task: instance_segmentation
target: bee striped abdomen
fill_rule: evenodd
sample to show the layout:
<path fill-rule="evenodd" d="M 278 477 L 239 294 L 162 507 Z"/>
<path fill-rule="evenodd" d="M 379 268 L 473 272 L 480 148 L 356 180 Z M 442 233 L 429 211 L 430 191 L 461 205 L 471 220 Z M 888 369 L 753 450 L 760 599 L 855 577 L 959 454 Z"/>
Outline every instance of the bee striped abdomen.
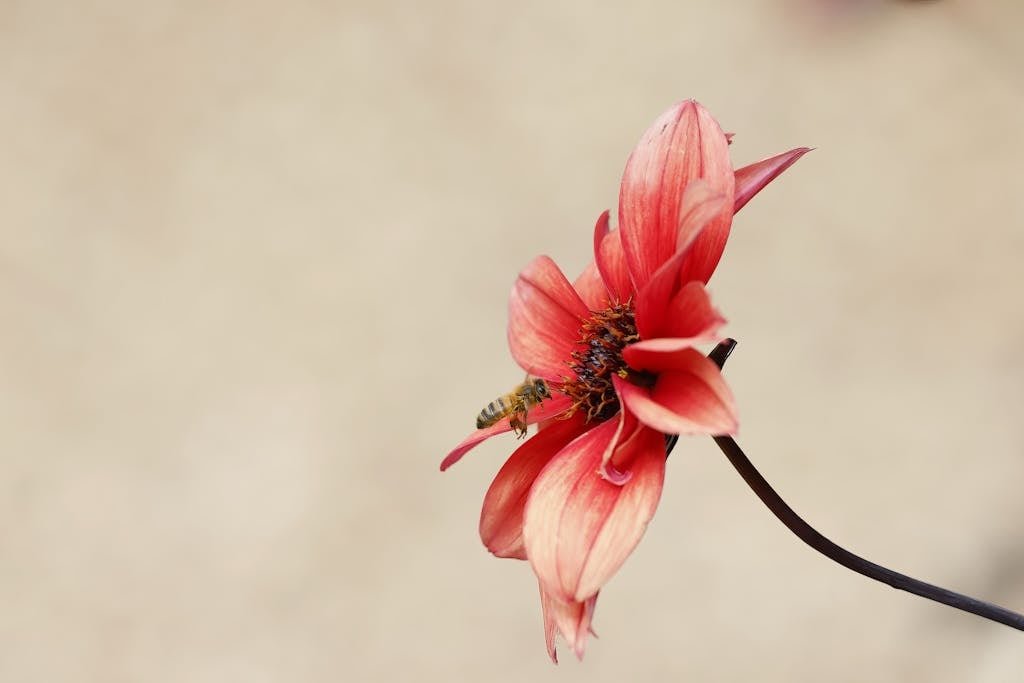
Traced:
<path fill-rule="evenodd" d="M 507 415 L 511 412 L 511 407 L 506 401 L 505 397 L 500 397 L 489 403 L 478 415 L 476 424 L 478 429 L 487 427 L 492 425 Z"/>
<path fill-rule="evenodd" d="M 492 426 L 505 418 L 509 418 L 509 427 L 521 438 L 525 437 L 527 430 L 527 422 L 529 410 L 551 396 L 549 387 L 544 379 L 538 378 L 529 379 L 511 392 L 499 397 L 487 405 L 479 414 L 476 421 L 477 430 Z"/>

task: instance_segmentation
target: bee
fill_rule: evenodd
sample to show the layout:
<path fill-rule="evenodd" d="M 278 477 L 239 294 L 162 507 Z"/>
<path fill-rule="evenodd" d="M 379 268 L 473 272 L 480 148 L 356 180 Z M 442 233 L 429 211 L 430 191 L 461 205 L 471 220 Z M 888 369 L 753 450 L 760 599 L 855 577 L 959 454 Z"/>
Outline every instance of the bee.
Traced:
<path fill-rule="evenodd" d="M 513 431 L 521 438 L 525 436 L 527 432 L 526 420 L 529 409 L 541 404 L 543 400 L 551 397 L 550 389 L 546 381 L 540 378 L 527 378 L 524 382 L 508 393 L 499 397 L 487 405 L 477 416 L 476 425 L 479 430 L 494 425 L 502 419 L 508 417 Z"/>

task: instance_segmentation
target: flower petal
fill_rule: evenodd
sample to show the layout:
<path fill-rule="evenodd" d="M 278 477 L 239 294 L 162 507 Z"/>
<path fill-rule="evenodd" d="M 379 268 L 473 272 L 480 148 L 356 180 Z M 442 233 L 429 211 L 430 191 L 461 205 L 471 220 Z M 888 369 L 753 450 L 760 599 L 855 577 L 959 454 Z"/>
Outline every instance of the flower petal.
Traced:
<path fill-rule="evenodd" d="M 733 213 L 737 212 L 757 193 L 805 154 L 813 148 L 800 147 L 735 170 L 735 195 Z"/>
<path fill-rule="evenodd" d="M 595 261 L 599 261 L 600 251 L 600 247 L 604 239 L 610 233 L 610 219 L 609 221 L 610 212 L 606 210 L 599 215 L 595 225 L 593 239 L 593 244 Z"/>
<path fill-rule="evenodd" d="M 637 369 L 658 372 L 658 379 L 652 389 L 637 386 L 618 377 L 613 378 L 616 391 L 626 408 L 635 414 L 642 423 L 664 434 L 734 434 L 738 426 L 734 399 L 717 366 L 697 350 L 688 348 L 672 353 L 646 352 L 639 354 Z"/>
<path fill-rule="evenodd" d="M 579 602 L 594 596 L 600 588 L 618 569 L 638 543 L 657 506 L 664 479 L 665 456 L 663 435 L 648 429 L 639 429 L 617 448 L 611 460 L 618 470 L 632 473 L 627 482 L 619 486 L 597 475 L 605 447 L 617 428 L 616 422 L 609 420 L 592 429 L 568 445 L 545 467 L 536 480 L 526 504 L 524 534 L 528 558 L 542 584 L 552 597 L 563 602 Z"/>
<path fill-rule="evenodd" d="M 718 329 L 727 321 L 714 307 L 702 283 L 698 281 L 691 281 L 683 286 L 668 303 L 660 316 L 654 317 L 638 304 L 645 299 L 638 300 L 637 324 L 643 341 L 627 346 L 623 352 L 623 357 L 630 366 L 637 367 L 636 354 L 649 351 L 675 351 L 702 343 L 718 340 Z M 642 309 L 646 315 L 639 315 Z"/>
<path fill-rule="evenodd" d="M 625 302 L 631 298 L 634 291 L 622 244 L 620 230 L 610 231 L 608 226 L 609 214 L 606 210 L 599 218 L 595 228 L 594 239 L 595 259 L 606 287 L 614 302 Z"/>
<path fill-rule="evenodd" d="M 553 662 L 557 664 L 557 656 L 554 639 L 557 633 L 561 633 L 578 658 L 582 660 L 588 635 L 592 633 L 591 624 L 597 598 L 597 593 L 584 601 L 563 602 L 555 598 L 545 590 L 543 584 L 540 584 L 541 601 L 547 651 Z"/>
<path fill-rule="evenodd" d="M 608 307 L 609 296 L 596 263 L 591 261 L 572 285 L 589 310 L 602 310 Z"/>
<path fill-rule="evenodd" d="M 490 552 L 499 557 L 526 559 L 522 535 L 525 502 L 536 477 L 548 462 L 564 447 L 586 429 L 582 413 L 578 413 L 568 420 L 556 420 L 520 446 L 509 458 L 497 474 L 485 496 L 481 513 L 479 528 L 481 539 Z"/>
<path fill-rule="evenodd" d="M 675 253 L 682 197 L 688 185 L 697 178 L 704 178 L 715 193 L 726 195 L 729 200 L 697 242 L 686 267 L 692 279 L 707 280 L 716 265 L 727 238 L 731 221 L 735 179 L 729 159 L 727 140 L 718 124 L 704 108 L 692 101 L 685 101 L 674 106 L 660 116 L 645 133 L 628 159 L 620 189 L 619 222 L 624 250 L 635 287 L 641 289 L 663 263 Z"/>
<path fill-rule="evenodd" d="M 441 471 L 444 471 L 461 459 L 463 455 L 482 442 L 496 435 L 511 431 L 511 427 L 508 418 L 504 418 L 495 424 L 485 428 L 476 430 L 469 435 L 452 450 L 443 460 L 440 466 Z M 532 424 L 550 419 L 558 416 L 570 407 L 571 401 L 568 397 L 560 394 L 555 394 L 551 398 L 532 408 L 527 412 L 526 424 Z"/>
<path fill-rule="evenodd" d="M 603 450 L 598 474 L 610 482 L 620 486 L 626 483 L 632 475 L 629 470 L 620 470 L 612 463 L 612 459 L 615 454 L 620 442 L 623 438 L 623 434 L 631 435 L 637 427 L 638 423 L 635 417 L 627 411 L 620 410 L 616 419 L 618 424 L 612 437 L 608 442 Z"/>
<path fill-rule="evenodd" d="M 574 347 L 579 340 L 581 323 L 589 314 L 589 310 L 555 263 L 548 256 L 538 256 L 521 272 L 512 289 L 509 306 L 508 340 L 512 356 L 522 368 L 532 375 L 556 381 L 566 374 L 566 364 Z"/>
<path fill-rule="evenodd" d="M 687 264 L 690 259 L 690 253 L 701 233 L 709 224 L 710 220 L 727 204 L 727 196 L 713 193 L 704 181 L 696 180 L 688 187 L 684 197 L 684 213 L 681 218 L 676 253 L 659 268 L 645 286 L 640 289 L 636 304 L 636 323 L 641 339 L 658 337 L 657 329 L 664 323 L 669 302 L 676 292 L 680 284 L 689 281 Z"/>
<path fill-rule="evenodd" d="M 556 664 L 558 663 L 555 641 L 556 635 L 561 632 L 556 622 L 555 605 L 552 604 L 552 599 L 544 589 L 543 584 L 538 582 L 540 593 L 546 649 L 552 662 Z"/>

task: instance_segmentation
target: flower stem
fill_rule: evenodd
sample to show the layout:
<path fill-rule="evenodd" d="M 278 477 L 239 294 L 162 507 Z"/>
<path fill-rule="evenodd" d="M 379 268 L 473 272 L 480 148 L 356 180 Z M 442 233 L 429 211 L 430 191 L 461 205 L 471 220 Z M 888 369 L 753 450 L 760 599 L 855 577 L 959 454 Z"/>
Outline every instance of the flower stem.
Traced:
<path fill-rule="evenodd" d="M 848 569 L 893 587 L 973 614 L 1024 631 L 1024 616 L 1003 607 L 954 592 L 910 577 L 864 559 L 844 549 L 822 535 L 792 510 L 757 470 L 734 440 L 728 436 L 715 436 L 715 442 L 748 485 L 776 517 L 799 538 L 812 548 Z M 736 345 L 736 340 L 728 339 L 720 343 L 708 357 L 721 367 Z"/>

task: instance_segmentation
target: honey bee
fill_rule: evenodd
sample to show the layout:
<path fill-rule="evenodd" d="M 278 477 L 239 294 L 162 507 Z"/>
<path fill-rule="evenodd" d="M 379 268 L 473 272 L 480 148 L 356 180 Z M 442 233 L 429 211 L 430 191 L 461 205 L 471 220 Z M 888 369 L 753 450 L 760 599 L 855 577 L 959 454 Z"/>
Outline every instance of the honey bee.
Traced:
<path fill-rule="evenodd" d="M 527 432 L 526 420 L 529 409 L 540 404 L 543 400 L 551 397 L 550 389 L 546 381 L 540 378 L 526 378 L 528 379 L 511 391 L 489 403 L 477 416 L 476 425 L 479 430 L 494 425 L 502 419 L 508 417 L 513 431 L 521 438 L 525 436 Z"/>

